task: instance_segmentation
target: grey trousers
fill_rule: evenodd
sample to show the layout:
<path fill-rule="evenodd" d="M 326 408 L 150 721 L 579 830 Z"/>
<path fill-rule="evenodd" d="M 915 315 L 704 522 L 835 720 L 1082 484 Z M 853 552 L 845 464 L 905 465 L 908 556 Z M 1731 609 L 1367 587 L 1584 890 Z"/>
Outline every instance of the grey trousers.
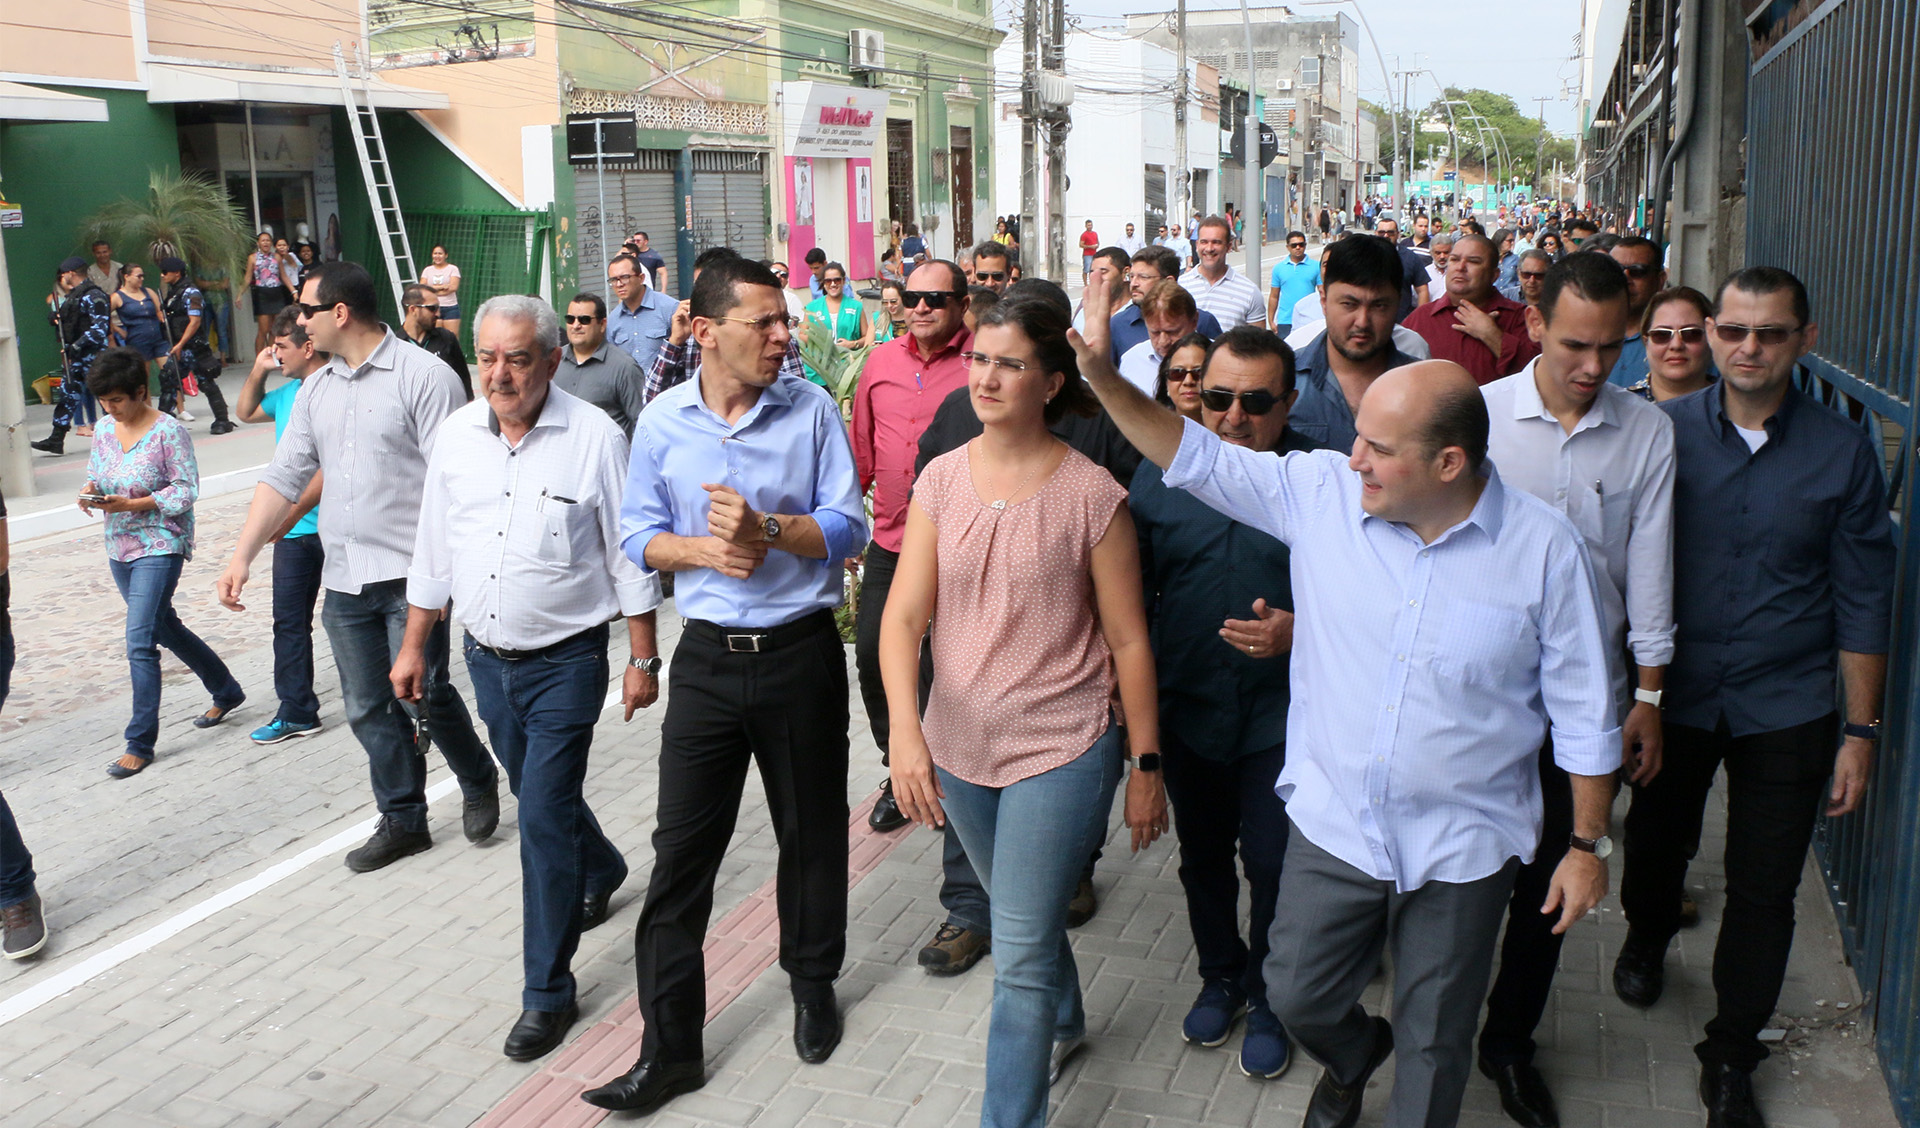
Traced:
<path fill-rule="evenodd" d="M 1315 846 L 1296 825 L 1289 838 L 1266 969 L 1269 1003 L 1295 1041 L 1344 1085 L 1357 1080 L 1373 1052 L 1374 1026 L 1359 1002 L 1386 944 L 1391 944 L 1394 978 L 1391 1018 L 1397 1062 L 1385 1124 L 1391 1128 L 1453 1128 L 1471 1071 L 1474 1034 L 1488 986 L 1496 939 L 1519 864 L 1514 858 L 1494 875 L 1468 883 L 1432 882 L 1404 894 Z"/>

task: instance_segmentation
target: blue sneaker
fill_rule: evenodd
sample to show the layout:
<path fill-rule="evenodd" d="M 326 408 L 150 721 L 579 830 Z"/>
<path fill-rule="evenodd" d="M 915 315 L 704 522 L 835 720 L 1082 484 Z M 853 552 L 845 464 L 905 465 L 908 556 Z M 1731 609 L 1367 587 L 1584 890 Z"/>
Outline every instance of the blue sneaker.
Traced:
<path fill-rule="evenodd" d="M 323 726 L 319 722 L 305 723 L 290 722 L 277 718 L 275 720 L 254 730 L 249 737 L 255 744 L 268 745 L 299 737 L 314 735 L 321 731 Z"/>
<path fill-rule="evenodd" d="M 1244 1075 L 1261 1080 L 1277 1079 L 1287 1071 L 1291 1063 L 1290 1040 L 1276 1016 L 1267 1007 L 1255 1005 L 1248 1010 L 1239 1066 Z"/>
<path fill-rule="evenodd" d="M 1190 1043 L 1207 1047 L 1218 1047 L 1227 1040 L 1235 1022 L 1246 1010 L 1247 995 L 1240 985 L 1224 979 L 1208 979 L 1183 1023 L 1183 1037 Z"/>

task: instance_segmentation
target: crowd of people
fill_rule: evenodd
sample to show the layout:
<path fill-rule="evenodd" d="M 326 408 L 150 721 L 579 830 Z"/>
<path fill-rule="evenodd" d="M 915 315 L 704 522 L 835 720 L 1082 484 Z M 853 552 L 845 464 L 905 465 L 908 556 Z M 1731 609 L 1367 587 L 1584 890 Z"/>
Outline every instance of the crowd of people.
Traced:
<path fill-rule="evenodd" d="M 319 732 L 311 623 L 319 593 L 349 726 L 367 754 L 379 828 L 345 863 L 366 874 L 431 848 L 424 752 L 437 747 L 458 780 L 468 841 L 496 832 L 501 775 L 518 800 L 524 990 L 503 1053 L 531 1061 L 561 1045 L 579 1017 L 571 957 L 631 868 L 583 797 L 619 625 L 624 718 L 655 704 L 666 673 L 650 881 L 634 934 L 643 1043 L 633 1067 L 582 1094 L 601 1109 L 651 1110 L 704 1085 L 705 933 L 750 766 L 758 769 L 778 847 L 779 964 L 790 980 L 797 1057 L 826 1062 L 843 1033 L 834 984 L 846 960 L 850 695 L 857 687 L 887 774 L 868 823 L 883 834 L 917 823 L 942 834 L 941 917 L 916 962 L 940 976 L 995 958 L 982 1125 L 1035 1128 L 1088 1026 L 1069 931 L 1099 912 L 1096 876 L 1116 791 L 1133 851 L 1175 839 L 1201 983 L 1176 1036 L 1236 1052 L 1247 1077 L 1279 1078 L 1300 1048 L 1323 1067 L 1304 1118 L 1312 1128 L 1353 1125 L 1370 1075 L 1397 1053 L 1387 1124 L 1451 1125 L 1476 1067 L 1522 1126 L 1559 1123 L 1534 1042 L 1566 935 L 1618 881 L 1630 932 L 1612 967 L 1615 994 L 1633 1008 L 1658 1005 L 1671 940 L 1699 916 L 1684 886 L 1716 771 L 1728 772 L 1727 888 L 1698 1088 L 1712 1126 L 1762 1125 L 1751 1081 L 1792 944 L 1794 896 L 1817 818 L 1855 811 L 1870 781 L 1889 641 L 1893 546 L 1879 458 L 1860 429 L 1795 388 L 1797 362 L 1819 339 L 1807 290 L 1784 269 L 1749 266 L 1711 295 L 1667 284 L 1658 245 L 1578 217 L 1494 233 L 1378 214 L 1311 260 L 1297 230 L 1265 290 L 1225 261 L 1238 233 L 1229 216 L 1085 255 L 1083 297 L 1018 271 L 1015 228 L 942 260 L 908 227 L 874 315 L 823 250 L 805 256 L 817 294 L 795 310 L 787 266 L 711 247 L 694 262 L 690 298 L 674 301 L 641 233 L 607 267 L 608 299 L 492 296 L 474 309 L 472 374 L 457 369 L 458 276 L 437 252 L 396 329 L 381 323 L 373 278 L 351 261 L 314 263 L 270 324 L 237 403 L 243 422 L 274 421 L 278 441 L 216 592 L 239 612 L 257 555 L 272 544 L 276 716 L 251 736 L 264 745 Z M 109 566 L 125 599 L 134 714 L 112 776 L 130 778 L 155 761 L 160 646 L 184 658 L 212 698 L 196 726 L 224 723 L 245 691 L 171 607 L 199 490 L 191 437 L 148 392 L 152 315 L 136 269 L 110 297 L 78 257 L 61 265 L 68 370 L 103 406 L 81 507 L 105 512 Z M 0 800 L 0 922 L 9 959 L 38 952 L 47 932 L 25 844 Z M 848 411 L 809 374 L 797 339 L 814 330 L 868 354 Z M 860 579 L 851 686 L 836 620 L 848 571 Z M 487 743 L 448 676 L 456 622 Z M 1391 1022 L 1359 1003 L 1387 951 L 1393 967 Z M 668 665 L 655 628 L 668 581 L 683 628 Z M 1620 788 L 1632 792 L 1616 864 L 1610 813 Z"/>

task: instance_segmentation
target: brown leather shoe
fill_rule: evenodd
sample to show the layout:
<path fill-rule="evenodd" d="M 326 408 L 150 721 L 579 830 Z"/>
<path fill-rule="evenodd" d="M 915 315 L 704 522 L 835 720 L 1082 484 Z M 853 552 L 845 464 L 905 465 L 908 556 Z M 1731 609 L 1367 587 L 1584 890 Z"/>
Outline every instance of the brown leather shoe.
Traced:
<path fill-rule="evenodd" d="M 40 896 L 36 892 L 23 901 L 0 909 L 0 955 L 9 960 L 19 960 L 35 955 L 43 948 L 49 936 Z"/>
<path fill-rule="evenodd" d="M 948 923 L 940 926 L 935 935 L 921 950 L 918 956 L 918 964 L 933 975 L 957 975 L 972 968 L 990 948 L 990 937 L 986 934 Z"/>

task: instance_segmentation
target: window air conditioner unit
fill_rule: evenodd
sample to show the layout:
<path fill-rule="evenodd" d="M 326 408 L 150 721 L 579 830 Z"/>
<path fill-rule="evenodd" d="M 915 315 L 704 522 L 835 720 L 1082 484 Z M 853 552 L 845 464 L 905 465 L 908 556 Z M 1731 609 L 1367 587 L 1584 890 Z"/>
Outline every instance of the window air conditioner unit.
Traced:
<path fill-rule="evenodd" d="M 850 69 L 870 71 L 885 69 L 885 41 L 883 32 L 870 29 L 852 28 L 849 33 Z"/>

